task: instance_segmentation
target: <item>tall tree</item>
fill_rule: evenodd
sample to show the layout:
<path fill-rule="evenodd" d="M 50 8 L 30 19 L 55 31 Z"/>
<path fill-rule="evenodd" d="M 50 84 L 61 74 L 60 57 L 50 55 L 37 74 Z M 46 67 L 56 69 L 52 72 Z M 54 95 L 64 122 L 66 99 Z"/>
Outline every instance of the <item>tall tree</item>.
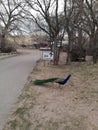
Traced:
<path fill-rule="evenodd" d="M 83 4 L 83 14 L 81 18 L 82 26 L 82 30 L 88 35 L 89 39 L 89 41 L 87 51 L 87 55 L 89 55 L 93 56 L 93 62 L 96 63 L 96 51 L 97 53 L 96 49 L 98 48 L 98 37 L 97 39 L 98 31 L 98 11 L 96 7 L 96 6 L 98 3 L 98 1 L 90 0 L 85 0 Z"/>
<path fill-rule="evenodd" d="M 6 36 L 12 32 L 13 31 L 17 30 L 18 28 L 18 26 L 17 26 L 19 22 L 20 20 L 21 22 L 21 18 L 22 10 L 25 5 L 22 0 L 18 1 L 20 0 L 8 0 L 4 1 L 6 0 L 1 0 L 0 7 L 0 19 L 1 33 L 2 31 L 1 36 L 1 46 L 2 50 L 5 46 L 5 44 Z"/>
<path fill-rule="evenodd" d="M 78 3 L 82 1 L 80 0 L 79 1 L 73 0 L 75 1 L 71 0 L 64 0 L 64 12 L 65 22 L 65 26 L 64 26 L 68 36 L 68 42 L 69 40 L 68 49 L 68 53 L 67 62 L 69 63 L 71 59 L 71 53 L 74 41 L 76 34 L 76 28 L 79 18 L 81 10 L 78 6 Z"/>
<path fill-rule="evenodd" d="M 27 3 L 30 9 L 31 10 L 30 11 L 26 11 L 26 14 L 27 12 L 28 16 L 30 16 L 33 21 L 35 21 L 35 22 L 39 28 L 45 32 L 47 35 L 48 33 L 49 39 L 50 37 L 50 42 L 54 42 L 53 46 L 54 56 L 54 64 L 58 64 L 58 47 L 57 47 L 59 39 L 63 38 L 64 30 L 64 28 L 62 28 L 63 24 L 64 23 L 62 18 L 63 18 L 61 14 L 60 16 L 59 9 L 59 0 L 30 0 L 26 0 Z M 31 9 L 33 10 L 32 12 Z M 35 15 L 34 13 L 35 11 Z"/>

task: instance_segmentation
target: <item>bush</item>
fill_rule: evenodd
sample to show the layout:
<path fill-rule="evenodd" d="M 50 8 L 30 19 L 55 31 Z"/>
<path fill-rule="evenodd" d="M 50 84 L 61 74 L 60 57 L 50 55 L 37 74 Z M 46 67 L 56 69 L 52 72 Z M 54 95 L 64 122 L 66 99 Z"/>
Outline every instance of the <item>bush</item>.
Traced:
<path fill-rule="evenodd" d="M 71 61 L 85 61 L 85 59 L 86 51 L 82 48 L 80 48 L 76 46 L 74 46 L 71 52 Z"/>
<path fill-rule="evenodd" d="M 16 47 L 15 49 L 14 45 L 10 44 L 8 44 L 3 48 L 1 48 L 1 51 L 4 53 L 16 52 Z"/>

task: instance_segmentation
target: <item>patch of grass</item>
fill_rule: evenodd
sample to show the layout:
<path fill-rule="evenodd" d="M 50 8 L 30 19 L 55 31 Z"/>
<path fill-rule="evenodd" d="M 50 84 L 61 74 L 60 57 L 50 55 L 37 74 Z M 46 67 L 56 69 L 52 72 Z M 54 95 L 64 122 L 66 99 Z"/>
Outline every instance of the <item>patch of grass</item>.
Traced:
<path fill-rule="evenodd" d="M 12 130 L 30 130 L 31 123 L 29 113 L 28 114 L 29 109 L 24 107 L 20 107 L 22 108 L 16 108 L 18 109 L 14 112 L 13 116 L 14 114 L 14 119 L 10 120 L 6 125 L 6 128 L 4 130 L 6 130 L 7 127 L 7 129 Z"/>
<path fill-rule="evenodd" d="M 28 109 L 24 107 L 20 107 L 22 108 L 18 108 L 15 112 L 15 115 L 23 116 L 27 111 Z"/>
<path fill-rule="evenodd" d="M 32 87 L 30 82 L 28 85 L 27 83 L 23 89 L 22 93 L 21 94 L 18 98 L 18 101 L 22 101 L 32 99 L 32 102 L 36 100 L 35 99 L 37 95 L 38 94 L 34 93 Z"/>
<path fill-rule="evenodd" d="M 86 130 L 87 126 L 86 122 L 85 124 L 87 117 L 84 116 L 76 117 L 68 115 L 66 115 L 66 116 L 60 119 L 59 117 L 56 119 L 55 120 L 53 119 L 41 121 L 37 121 L 36 119 L 35 124 L 36 124 L 35 127 L 33 125 L 33 130 Z"/>
<path fill-rule="evenodd" d="M 29 120 L 23 119 L 25 120 L 19 120 L 15 119 L 7 123 L 8 127 L 7 128 L 9 130 L 30 130 L 30 128 L 31 124 Z M 2 130 L 6 130 L 6 128 L 5 128 Z"/>
<path fill-rule="evenodd" d="M 30 130 L 31 122 L 28 120 L 24 120 L 26 119 L 22 120 L 22 124 L 21 122 L 18 127 L 19 127 L 19 130 Z"/>
<path fill-rule="evenodd" d="M 19 123 L 16 119 L 14 120 L 9 122 L 8 124 L 10 124 L 12 130 L 16 130 L 17 127 Z"/>
<path fill-rule="evenodd" d="M 37 69 L 37 68 L 33 70 L 32 73 L 33 74 L 37 74 L 41 72 L 41 69 Z"/>
<path fill-rule="evenodd" d="M 38 67 L 39 63 L 40 61 L 41 63 L 40 59 L 38 62 L 37 60 L 37 63 L 32 72 L 30 73 L 32 74 L 36 74 L 40 72 L 41 72 L 41 68 Z"/>

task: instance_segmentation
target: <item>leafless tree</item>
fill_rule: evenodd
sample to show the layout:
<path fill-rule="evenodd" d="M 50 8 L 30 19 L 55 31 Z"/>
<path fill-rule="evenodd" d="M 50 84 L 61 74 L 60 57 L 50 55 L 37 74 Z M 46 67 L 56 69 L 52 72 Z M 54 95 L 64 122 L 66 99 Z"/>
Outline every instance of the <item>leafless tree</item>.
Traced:
<path fill-rule="evenodd" d="M 89 29 L 88 32 L 89 38 L 89 42 L 88 53 L 89 55 L 93 55 L 93 62 L 96 63 L 96 49 L 98 45 L 98 37 L 97 39 L 98 35 L 97 37 L 98 33 L 98 11 L 96 7 L 95 9 L 95 4 L 98 4 L 98 1 L 90 0 L 86 0 L 85 3 L 85 9 L 84 13 L 88 24 L 87 25 Z"/>
<path fill-rule="evenodd" d="M 18 29 L 18 25 L 19 21 L 21 21 L 22 8 L 24 7 L 25 3 L 22 2 L 24 1 L 19 0 L 21 1 L 17 0 L 8 0 L 4 1 L 6 0 L 1 0 L 0 7 L 0 18 L 1 34 L 1 48 L 3 49 L 5 46 L 5 40 L 7 35 L 14 31 Z"/>
<path fill-rule="evenodd" d="M 84 43 L 82 43 L 83 39 L 83 35 L 85 34 L 85 37 L 89 37 L 89 41 L 88 48 L 86 51 L 88 55 L 94 55 L 95 58 L 96 47 L 97 49 L 98 47 L 98 37 L 97 39 L 98 31 L 98 11 L 96 7 L 97 4 L 98 6 L 98 1 L 90 0 L 77 0 L 79 1 L 75 0 L 74 1 L 72 0 L 64 0 L 64 7 L 65 21 L 66 33 L 67 31 L 69 42 L 69 46 L 68 51 L 71 52 L 72 48 L 72 46 L 74 42 L 75 35 L 78 35 L 78 37 L 80 41 L 81 45 Z M 68 59 L 70 59 L 70 55 L 69 55 Z M 69 54 L 71 53 L 67 53 Z"/>
<path fill-rule="evenodd" d="M 59 39 L 62 39 L 64 34 L 63 31 L 64 33 L 63 23 L 64 23 L 62 18 L 63 18 L 61 14 L 60 16 L 59 9 L 59 1 L 57 0 L 30 0 L 26 0 L 27 3 L 30 9 L 30 11 L 26 11 L 26 14 L 27 12 L 28 16 L 30 16 L 33 21 L 37 24 L 37 26 L 47 34 L 48 34 L 48 35 L 50 39 L 50 43 L 53 42 L 54 44 L 53 43 L 54 59 L 54 64 L 58 64 L 58 56 L 59 52 L 58 54 L 58 48 L 57 46 Z M 35 11 L 35 15 L 34 13 Z M 34 11 L 31 11 L 32 10 Z"/>
<path fill-rule="evenodd" d="M 68 63 L 70 60 L 70 58 L 73 45 L 75 43 L 75 39 L 78 38 L 79 43 L 79 45 L 82 48 L 84 37 L 85 34 L 85 37 L 89 37 L 89 47 L 87 51 L 88 54 L 96 55 L 94 53 L 97 47 L 98 37 L 97 39 L 98 29 L 98 11 L 96 5 L 97 3 L 98 5 L 98 1 L 92 0 L 64 0 L 64 9 L 62 13 L 59 13 L 59 0 L 26 0 L 26 2 L 28 6 L 25 11 L 26 15 L 26 17 L 30 20 L 36 23 L 39 28 L 49 35 L 50 39 L 50 41 L 52 41 L 55 43 L 53 44 L 54 50 L 53 48 L 54 54 L 54 64 L 57 64 L 58 62 L 58 49 L 57 44 L 58 46 L 58 41 L 63 38 L 65 32 L 67 32 L 68 36 L 68 42 L 69 40 L 68 49 Z M 77 36 L 78 34 L 78 37 Z"/>
<path fill-rule="evenodd" d="M 98 49 L 98 37 L 97 39 L 98 31 L 98 11 L 96 7 L 96 6 L 98 3 L 98 1 L 90 0 L 83 0 L 82 5 L 82 14 L 80 19 L 80 23 L 81 23 L 79 26 L 83 31 L 84 32 L 87 34 L 85 35 L 89 37 L 89 41 L 87 50 L 86 51 L 87 55 L 93 55 L 93 62 L 96 63 L 96 52 L 95 54 L 97 47 Z"/>
<path fill-rule="evenodd" d="M 80 0 L 79 1 L 73 0 L 75 1 L 71 0 L 64 0 L 64 10 L 65 24 L 65 29 L 67 33 L 68 37 L 69 44 L 68 45 L 68 53 L 67 62 L 69 63 L 71 59 L 71 54 L 72 48 L 75 38 L 77 31 L 76 33 L 77 23 L 78 23 L 81 12 L 81 8 L 79 8 L 78 4 L 82 1 Z"/>

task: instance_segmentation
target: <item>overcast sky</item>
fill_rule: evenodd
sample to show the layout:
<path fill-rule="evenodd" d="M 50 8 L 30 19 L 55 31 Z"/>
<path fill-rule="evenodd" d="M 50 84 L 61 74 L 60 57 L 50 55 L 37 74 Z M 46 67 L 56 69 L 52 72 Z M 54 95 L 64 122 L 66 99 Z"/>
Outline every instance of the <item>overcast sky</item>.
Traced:
<path fill-rule="evenodd" d="M 62 11 L 63 9 L 64 4 L 64 0 L 59 0 L 59 10 Z"/>

